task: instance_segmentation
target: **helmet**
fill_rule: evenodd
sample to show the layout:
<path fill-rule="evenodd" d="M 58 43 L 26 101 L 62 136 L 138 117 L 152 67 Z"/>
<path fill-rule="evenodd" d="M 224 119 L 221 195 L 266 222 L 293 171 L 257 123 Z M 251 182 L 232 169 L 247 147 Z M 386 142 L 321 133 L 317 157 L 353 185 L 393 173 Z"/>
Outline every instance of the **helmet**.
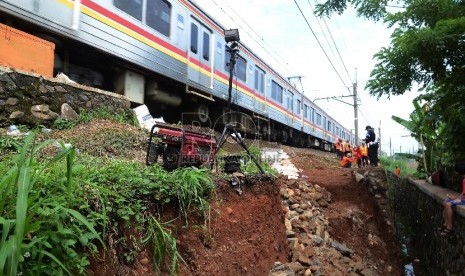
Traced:
<path fill-rule="evenodd" d="M 365 129 L 366 130 L 373 128 L 369 125 L 367 125 Z"/>

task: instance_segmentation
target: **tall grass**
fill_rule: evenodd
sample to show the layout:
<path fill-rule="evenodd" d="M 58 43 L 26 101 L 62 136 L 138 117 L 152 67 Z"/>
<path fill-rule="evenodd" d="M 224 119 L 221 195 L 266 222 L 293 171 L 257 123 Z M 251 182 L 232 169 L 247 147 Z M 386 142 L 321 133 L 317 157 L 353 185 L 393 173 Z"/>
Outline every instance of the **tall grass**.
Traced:
<path fill-rule="evenodd" d="M 175 170 L 172 174 L 173 182 L 173 192 L 178 201 L 180 209 L 185 218 L 187 224 L 187 211 L 194 205 L 196 206 L 197 210 L 201 212 L 206 219 L 207 217 L 207 211 L 209 207 L 208 201 L 206 199 L 215 187 L 212 180 L 207 173 L 208 169 L 200 169 L 193 167 Z"/>
<path fill-rule="evenodd" d="M 380 162 L 386 170 L 390 171 L 395 173 L 395 169 L 397 165 L 399 167 L 401 172 L 401 176 L 408 176 L 417 175 L 417 173 L 416 169 L 415 169 L 410 166 L 408 166 L 408 160 L 404 159 L 395 159 L 390 157 L 382 156 L 380 158 Z"/>
<path fill-rule="evenodd" d="M 74 148 L 67 148 L 62 146 L 60 151 L 52 158 L 44 163 L 38 162 L 35 157 L 40 150 L 55 141 L 47 140 L 38 145 L 35 144 L 35 133 L 31 132 L 27 137 L 24 144 L 20 149 L 19 154 L 14 157 L 13 166 L 5 172 L 0 182 L 0 206 L 2 207 L 0 215 L 1 234 L 0 247 L 0 271 L 2 275 L 17 275 L 19 271 L 26 271 L 31 274 L 38 274 L 53 275 L 66 273 L 71 274 L 67 263 L 59 259 L 61 252 L 54 246 L 62 242 L 63 237 L 72 237 L 81 238 L 81 235 L 87 235 L 87 240 L 97 239 L 101 241 L 92 223 L 77 211 L 68 208 L 72 186 L 71 170 L 74 153 Z M 65 182 L 54 182 L 50 185 L 45 185 L 40 180 L 46 170 L 66 158 Z M 54 193 L 48 193 L 49 188 L 64 191 L 64 195 L 58 196 Z M 76 240 L 68 239 L 68 249 L 72 249 Z M 76 222 L 70 225 L 63 223 L 63 219 L 72 219 Z M 81 230 L 76 233 L 76 228 Z M 66 184 L 59 188 L 60 184 Z"/>
<path fill-rule="evenodd" d="M 157 273 L 161 273 L 164 263 L 171 276 L 172 275 L 177 275 L 178 269 L 178 260 L 185 262 L 182 257 L 179 253 L 177 249 L 176 239 L 171 235 L 170 231 L 166 228 L 153 217 L 148 218 L 148 226 L 146 230 L 147 234 L 142 242 L 145 243 L 150 242 L 152 246 L 153 250 L 153 265 L 154 269 Z M 166 260 L 171 260 L 168 264 Z"/>
<path fill-rule="evenodd" d="M 165 265 L 172 274 L 176 271 L 177 263 L 182 259 L 177 250 L 175 239 L 169 230 L 169 224 L 163 224 L 156 220 L 153 208 L 154 204 L 174 203 L 179 205 L 181 214 L 186 220 L 190 211 L 201 212 L 206 218 L 208 207 L 208 196 L 215 187 L 207 171 L 195 168 L 185 168 L 169 173 L 158 166 L 147 167 L 134 161 L 95 157 L 82 154 L 76 156 L 74 147 L 67 148 L 62 144 L 54 156 L 41 159 L 44 155 L 42 150 L 58 142 L 49 140 L 36 144 L 35 133 L 31 132 L 14 158 L 0 161 L 0 207 L 0 275 L 16 275 L 20 273 L 31 275 L 83 275 L 90 262 L 88 258 L 100 248 L 126 256 L 125 262 L 131 264 L 144 242 L 150 242 L 154 251 L 155 265 L 160 268 Z M 133 228 L 147 234 L 146 238 L 127 241 L 126 228 Z"/>

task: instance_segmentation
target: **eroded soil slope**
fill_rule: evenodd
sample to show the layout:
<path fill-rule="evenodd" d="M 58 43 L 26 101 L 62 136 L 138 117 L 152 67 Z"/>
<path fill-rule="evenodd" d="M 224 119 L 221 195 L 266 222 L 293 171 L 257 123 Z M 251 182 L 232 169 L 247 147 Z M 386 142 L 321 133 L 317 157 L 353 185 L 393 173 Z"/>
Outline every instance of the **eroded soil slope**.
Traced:
<path fill-rule="evenodd" d="M 272 182 L 260 181 L 249 184 L 242 184 L 240 193 L 224 179 L 217 179 L 218 189 L 212 199 L 210 217 L 206 224 L 202 218 L 192 216 L 187 226 L 182 219 L 174 220 L 172 232 L 177 237 L 178 247 L 187 264 L 180 267 L 180 275 L 267 275 L 275 262 L 291 262 L 290 248 L 286 236 L 286 228 L 284 222 L 284 208 L 280 190 L 289 182 L 282 178 Z M 318 207 L 329 222 L 327 230 L 331 237 L 355 252 L 349 263 L 356 262 L 364 265 L 355 269 L 347 264 L 347 268 L 355 275 L 402 275 L 399 249 L 390 226 L 387 225 L 374 201 L 364 187 L 355 181 L 351 169 L 340 169 L 335 155 L 308 149 L 298 149 L 275 145 L 290 154 L 292 162 L 301 170 L 301 177 L 311 184 L 323 187 L 331 193 L 331 201 L 328 206 Z M 76 144 L 80 151 L 95 155 L 113 158 L 125 158 L 145 163 L 145 133 L 138 129 L 108 121 L 100 120 L 66 131 L 53 131 L 52 137 Z M 93 275 L 153 275 L 150 250 L 142 249 L 136 262 L 129 267 L 115 260 L 109 265 L 99 262 L 93 262 L 94 267 L 88 270 Z M 336 271 L 329 267 L 334 265 L 329 256 L 318 256 L 319 259 L 326 260 L 319 271 Z M 168 220 L 179 214 L 161 214 L 161 218 Z M 303 275 L 305 270 L 295 272 Z M 344 272 L 344 266 L 337 269 Z"/>

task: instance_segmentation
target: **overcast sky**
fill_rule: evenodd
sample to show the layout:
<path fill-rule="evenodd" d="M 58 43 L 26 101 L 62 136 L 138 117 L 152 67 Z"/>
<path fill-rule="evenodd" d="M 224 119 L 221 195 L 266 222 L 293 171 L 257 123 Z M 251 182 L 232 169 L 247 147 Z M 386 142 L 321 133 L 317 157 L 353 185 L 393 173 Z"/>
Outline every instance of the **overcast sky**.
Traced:
<path fill-rule="evenodd" d="M 312 12 L 316 0 L 296 0 L 306 18 L 304 18 L 294 0 L 195 0 L 196 3 L 227 29 L 238 28 L 241 40 L 269 64 L 285 77 L 294 76 L 303 76 L 303 89 L 306 96 L 313 100 L 317 98 L 346 95 L 352 92 L 352 84 L 357 80 L 359 99 L 359 136 L 364 136 L 366 124 L 377 129 L 381 127 L 382 150 L 389 153 L 391 139 L 393 152 L 418 150 L 418 143 L 408 136 L 409 132 L 391 119 L 392 114 L 407 120 L 413 109 L 412 101 L 418 92 L 406 92 L 403 96 L 383 97 L 378 101 L 367 92 L 364 88 L 374 65 L 373 55 L 383 47 L 389 46 L 391 30 L 381 23 L 374 23 L 355 16 L 355 12 L 349 11 L 341 16 L 335 15 L 329 19 L 316 19 Z M 317 100 L 315 103 L 326 110 L 333 117 L 349 129 L 354 129 L 354 107 L 334 100 Z M 340 99 L 353 105 L 353 99 L 348 97 Z M 299 90 L 301 83 L 297 83 Z"/>

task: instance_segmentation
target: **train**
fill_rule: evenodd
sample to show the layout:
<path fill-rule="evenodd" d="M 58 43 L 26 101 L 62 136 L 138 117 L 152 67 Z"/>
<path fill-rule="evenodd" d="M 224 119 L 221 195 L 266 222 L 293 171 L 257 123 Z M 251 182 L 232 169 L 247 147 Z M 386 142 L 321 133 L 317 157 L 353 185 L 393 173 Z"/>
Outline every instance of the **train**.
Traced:
<path fill-rule="evenodd" d="M 228 106 L 230 47 L 225 39 L 226 28 L 191 0 L 0 0 L 0 23 L 7 25 L 54 43 L 55 47 L 53 73 L 63 72 L 75 82 L 128 96 L 134 106 L 145 104 L 155 118 L 161 116 L 168 122 L 177 122 L 183 119 L 184 114 L 191 114 L 191 120 L 203 125 L 215 126 L 227 123 L 224 115 Z M 307 97 L 287 78 L 281 75 L 244 43 L 238 41 L 239 50 L 234 71 L 231 113 L 227 118 L 236 123 L 237 130 L 246 133 L 253 129 L 262 139 L 304 147 L 311 147 L 331 151 L 337 139 L 349 140 L 353 145 L 355 138 L 353 134 Z"/>

